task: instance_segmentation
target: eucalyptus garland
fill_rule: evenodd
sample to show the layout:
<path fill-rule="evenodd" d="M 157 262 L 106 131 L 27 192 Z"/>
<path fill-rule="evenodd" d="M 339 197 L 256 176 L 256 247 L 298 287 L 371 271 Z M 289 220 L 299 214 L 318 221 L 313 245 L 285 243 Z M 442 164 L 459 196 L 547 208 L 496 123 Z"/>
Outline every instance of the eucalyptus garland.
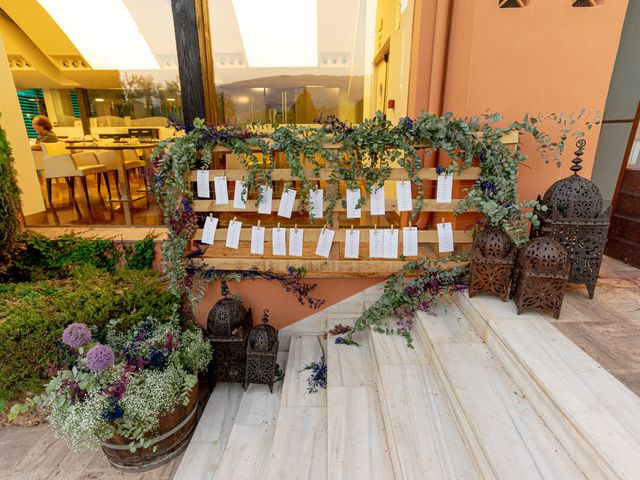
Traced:
<path fill-rule="evenodd" d="M 425 112 L 415 119 L 403 118 L 393 125 L 380 111 L 374 117 L 355 125 L 348 125 L 332 116 L 321 120 L 320 126 L 230 126 L 226 125 L 208 126 L 201 120 L 194 121 L 192 128 L 183 135 L 159 142 L 152 155 L 155 172 L 154 190 L 168 228 L 168 236 L 163 245 L 163 267 L 172 291 L 178 295 L 188 292 L 192 280 L 187 273 L 186 253 L 188 245 L 196 230 L 198 217 L 191 207 L 194 199 L 189 180 L 189 171 L 198 168 L 210 168 L 213 147 L 223 146 L 239 157 L 246 172 L 247 193 L 258 202 L 260 197 L 260 185 L 271 186 L 276 151 L 282 151 L 288 166 L 299 183 L 299 196 L 302 210 L 308 211 L 310 192 L 317 187 L 321 167 L 329 168 L 331 172 L 328 182 L 326 207 L 328 221 L 337 202 L 345 200 L 340 197 L 340 183 L 353 188 L 363 184 L 367 191 L 382 185 L 396 165 L 404 169 L 417 194 L 412 219 L 417 216 L 422 206 L 422 181 L 417 174 L 423 165 L 417 151 L 423 147 L 429 152 L 442 151 L 452 162 L 445 168 L 438 167 L 438 172 L 460 172 L 472 165 L 475 157 L 480 159 L 480 177 L 458 204 L 456 214 L 475 208 L 483 214 L 487 223 L 498 227 L 510 234 L 516 243 L 525 242 L 527 223 L 539 223 L 535 213 L 536 201 L 518 202 L 516 184 L 518 166 L 528 158 L 518 149 L 509 149 L 502 141 L 503 134 L 513 131 L 531 134 L 543 159 L 559 163 L 568 136 L 581 137 L 585 132 L 572 130 L 577 121 L 583 121 L 588 129 L 600 122 L 593 120 L 587 121 L 581 111 L 577 117 L 558 114 L 540 114 L 533 117 L 527 116 L 502 128 L 495 125 L 503 119 L 497 113 L 460 119 L 449 112 L 441 116 Z M 561 126 L 560 137 L 555 141 L 537 126 L 546 120 Z"/>

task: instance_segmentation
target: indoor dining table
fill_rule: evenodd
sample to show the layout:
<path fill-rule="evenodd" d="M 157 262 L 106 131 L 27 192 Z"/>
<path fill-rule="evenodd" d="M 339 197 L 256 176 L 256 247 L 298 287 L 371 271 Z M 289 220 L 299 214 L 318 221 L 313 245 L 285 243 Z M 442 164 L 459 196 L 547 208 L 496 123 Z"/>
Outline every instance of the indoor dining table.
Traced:
<path fill-rule="evenodd" d="M 89 142 L 83 143 L 74 143 L 67 144 L 67 149 L 71 152 L 93 150 L 106 150 L 118 152 L 118 160 L 119 186 L 120 198 L 111 201 L 114 202 L 121 202 L 123 205 L 123 210 L 125 217 L 125 223 L 128 225 L 132 224 L 131 214 L 130 203 L 144 196 L 133 197 L 131 193 L 129 185 L 127 181 L 124 154 L 124 150 L 139 150 L 143 152 L 143 159 L 148 163 L 151 152 L 157 143 L 139 143 L 135 144 L 121 143 L 114 143 L 102 144 Z"/>

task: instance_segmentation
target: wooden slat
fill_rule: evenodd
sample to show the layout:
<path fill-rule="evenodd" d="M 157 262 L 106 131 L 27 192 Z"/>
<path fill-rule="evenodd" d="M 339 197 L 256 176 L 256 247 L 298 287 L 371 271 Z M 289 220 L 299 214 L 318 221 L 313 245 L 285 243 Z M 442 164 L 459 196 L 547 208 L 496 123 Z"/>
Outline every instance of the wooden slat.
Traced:
<path fill-rule="evenodd" d="M 249 212 L 257 212 L 256 200 L 247 200 L 247 208 L 243 210 L 234 209 L 232 203 L 217 206 L 214 200 L 194 200 L 192 207 L 194 211 L 201 212 L 234 212 L 238 213 Z M 460 200 L 455 200 L 451 203 L 437 203 L 435 199 L 424 199 L 421 212 L 452 212 Z M 394 199 L 386 199 L 385 206 L 387 212 L 397 211 L 397 201 Z M 265 215 L 265 217 L 276 217 L 280 201 L 274 199 L 272 205 L 273 211 L 271 215 Z M 345 212 L 347 209 L 342 206 L 341 202 L 337 202 L 333 211 L 336 212 Z M 362 208 L 363 212 L 370 211 L 368 198 Z M 299 211 L 299 200 L 295 200 L 294 211 Z M 467 212 L 477 212 L 477 209 L 473 208 Z"/>
<path fill-rule="evenodd" d="M 418 233 L 418 243 L 438 243 L 437 230 L 420 230 Z M 473 236 L 471 231 L 453 230 L 454 244 L 467 243 L 472 243 Z M 304 240 L 317 242 L 320 234 L 321 228 L 304 228 Z M 223 242 L 226 238 L 228 229 L 224 228 L 220 228 L 215 231 L 216 243 Z M 347 229 L 337 229 L 334 238 L 334 243 L 344 243 Z M 251 238 L 251 228 L 245 226 L 240 233 L 240 241 L 245 241 L 250 242 Z M 355 229 L 361 231 L 360 238 L 360 243 L 369 243 L 368 229 Z M 265 242 L 270 242 L 272 238 L 272 227 L 266 227 L 265 232 Z M 202 237 L 202 229 L 198 229 L 194 235 L 194 239 L 199 241 Z M 402 245 L 402 234 L 399 235 L 399 244 Z"/>
<path fill-rule="evenodd" d="M 348 277 L 387 277 L 401 269 L 404 264 L 402 260 L 366 260 L 352 261 L 338 260 L 304 259 L 293 260 L 289 259 L 231 258 L 203 258 L 204 263 L 221 270 L 244 270 L 257 269 L 261 271 L 270 271 L 276 273 L 287 273 L 290 266 L 297 268 L 304 268 L 308 278 L 329 277 L 335 278 L 343 276 Z M 463 263 L 455 262 L 440 263 L 440 267 L 447 269 L 463 265 Z"/>
<path fill-rule="evenodd" d="M 228 181 L 242 180 L 247 177 L 247 172 L 243 169 L 231 169 L 227 170 L 219 169 L 209 171 L 211 180 L 216 176 L 226 176 Z M 326 181 L 330 179 L 332 169 L 328 168 L 321 168 L 317 176 L 312 169 L 304 169 L 304 176 L 310 180 Z M 480 174 L 480 167 L 469 167 L 463 171 L 454 175 L 454 180 L 474 180 L 478 178 Z M 298 178 L 292 175 L 290 169 L 273 169 L 271 176 L 272 180 L 277 181 L 281 181 L 298 180 Z M 435 168 L 423 168 L 418 171 L 418 177 L 422 180 L 437 180 L 437 173 Z M 388 180 L 397 180 L 408 179 L 406 170 L 402 168 L 392 168 Z M 189 180 L 193 182 L 197 181 L 197 170 L 192 170 L 189 176 Z"/>

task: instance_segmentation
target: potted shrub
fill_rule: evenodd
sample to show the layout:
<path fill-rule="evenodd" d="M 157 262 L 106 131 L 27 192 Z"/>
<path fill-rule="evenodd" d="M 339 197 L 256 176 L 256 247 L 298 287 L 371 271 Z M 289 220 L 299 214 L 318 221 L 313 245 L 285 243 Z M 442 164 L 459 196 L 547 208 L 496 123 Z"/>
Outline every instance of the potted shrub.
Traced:
<path fill-rule="evenodd" d="M 48 421 L 57 436 L 64 439 L 72 449 L 88 448 L 93 449 L 102 448 L 108 459 L 115 468 L 125 471 L 142 471 L 157 467 L 173 459 L 185 449 L 196 425 L 196 409 L 198 398 L 197 373 L 206 369 L 212 357 L 211 346 L 198 329 L 183 330 L 174 322 L 162 323 L 150 318 L 121 333 L 116 331 L 118 321 L 112 321 L 102 342 L 96 341 L 89 327 L 82 323 L 71 324 L 63 331 L 62 342 L 66 345 L 67 357 L 46 387 L 46 392 L 12 408 L 10 417 L 37 407 L 44 407 L 48 412 Z"/>

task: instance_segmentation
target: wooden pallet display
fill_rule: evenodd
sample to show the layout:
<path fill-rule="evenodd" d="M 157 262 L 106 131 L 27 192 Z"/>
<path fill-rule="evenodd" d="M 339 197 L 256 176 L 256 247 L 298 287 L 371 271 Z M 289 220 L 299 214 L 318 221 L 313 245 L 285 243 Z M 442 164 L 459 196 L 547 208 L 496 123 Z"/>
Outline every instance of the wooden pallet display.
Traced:
<path fill-rule="evenodd" d="M 229 187 L 230 204 L 218 205 L 213 199 L 196 199 L 193 203 L 194 211 L 219 217 L 220 223 L 216 232 L 216 242 L 211 246 L 203 245 L 206 249 L 203 258 L 206 263 L 222 270 L 235 270 L 254 269 L 284 273 L 292 266 L 305 269 L 308 277 L 386 277 L 400 269 L 404 262 L 398 259 L 369 259 L 368 230 L 375 228 L 376 219 L 384 223 L 384 217 L 368 217 L 369 201 L 366 193 L 361 191 L 366 200 L 362 208 L 362 219 L 345 219 L 340 216 L 347 210 L 337 201 L 332 214 L 333 225 L 331 229 L 336 231 L 329 258 L 315 256 L 315 249 L 321 228 L 325 225 L 326 219 L 316 219 L 312 224 L 307 217 L 287 219 L 277 216 L 279 201 L 275 196 L 279 186 L 287 182 L 295 183 L 298 179 L 286 168 L 273 168 L 271 175 L 274 187 L 274 196 L 271 215 L 258 215 L 255 195 L 247 200 L 246 209 L 234 209 L 232 188 L 234 180 L 241 180 L 247 177 L 247 172 L 241 168 L 219 169 L 212 168 L 209 174 L 210 182 L 216 176 L 226 176 Z M 305 228 L 303 257 L 271 256 L 271 228 L 279 225 L 286 228 Z M 418 231 L 418 256 L 406 258 L 410 260 L 422 257 L 443 257 L 436 253 L 438 238 L 434 225 L 432 229 Z M 346 231 L 351 228 L 361 228 L 359 259 L 348 259 L 344 257 Z M 228 229 L 223 226 L 235 217 L 244 222 L 238 250 L 224 247 Z M 450 218 L 459 199 L 453 199 L 451 204 L 437 203 L 435 199 L 424 198 L 421 212 L 432 212 L 437 216 L 443 214 Z M 265 227 L 265 255 L 250 255 L 251 227 L 259 223 Z M 453 235 L 456 252 L 468 250 L 472 241 L 472 233 L 469 229 L 454 230 Z M 305 172 L 305 176 L 326 188 L 325 182 L 330 178 L 331 168 L 321 168 L 317 175 L 310 169 Z M 479 177 L 480 167 L 471 167 L 455 175 L 455 180 L 470 183 Z M 422 168 L 417 175 L 423 181 L 437 181 L 436 168 Z M 407 179 L 406 171 L 402 168 L 392 168 L 388 181 Z M 518 140 L 517 132 L 504 136 L 502 141 L 511 148 L 516 148 Z M 397 211 L 396 198 L 386 198 L 385 209 L 388 213 Z M 231 154 L 230 150 L 217 145 L 213 151 L 216 156 Z M 202 237 L 202 229 L 198 229 L 194 237 L 197 244 Z M 197 173 L 194 169 L 188 179 L 195 184 Z M 399 254 L 402 255 L 402 234 L 399 238 Z M 295 200 L 294 213 L 298 211 L 300 199 Z M 327 149 L 339 149 L 339 145 L 326 145 Z M 389 228 L 386 224 L 376 228 Z"/>

